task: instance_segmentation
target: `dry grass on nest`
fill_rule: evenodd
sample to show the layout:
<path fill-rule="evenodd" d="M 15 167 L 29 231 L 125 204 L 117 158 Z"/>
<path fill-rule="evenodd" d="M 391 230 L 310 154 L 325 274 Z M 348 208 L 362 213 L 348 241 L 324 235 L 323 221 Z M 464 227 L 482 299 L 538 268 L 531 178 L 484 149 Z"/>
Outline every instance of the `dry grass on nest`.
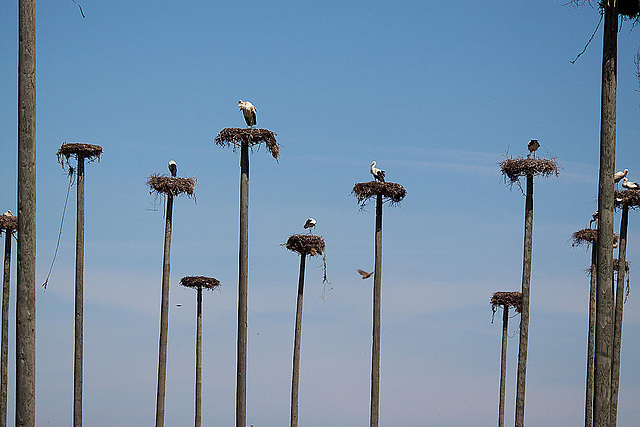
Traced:
<path fill-rule="evenodd" d="M 630 209 L 636 209 L 640 207 L 640 190 L 630 190 L 616 190 L 614 195 L 615 201 L 615 206 L 618 210 L 622 208 L 624 204 L 627 204 Z"/>
<path fill-rule="evenodd" d="M 321 255 L 325 249 L 325 244 L 324 240 L 321 236 L 308 234 L 294 234 L 289 237 L 285 245 L 286 248 L 301 255 L 308 255 L 312 256 Z"/>
<path fill-rule="evenodd" d="M 380 194 L 389 201 L 391 205 L 400 203 L 406 195 L 406 190 L 402 185 L 390 182 L 385 182 L 369 181 L 371 182 L 358 183 L 354 186 L 351 193 L 357 198 L 357 203 L 364 207 L 369 199 Z"/>
<path fill-rule="evenodd" d="M 572 244 L 573 247 L 580 246 L 584 244 L 592 244 L 597 242 L 597 229 L 586 228 L 578 231 L 574 232 L 572 236 L 573 243 Z M 618 243 L 619 237 L 617 233 L 614 233 L 614 245 Z"/>
<path fill-rule="evenodd" d="M 194 187 L 197 181 L 196 178 L 190 178 L 174 177 L 163 175 L 153 174 L 148 178 L 147 183 L 150 188 L 151 192 L 155 192 L 161 194 L 170 194 L 174 196 L 184 193 L 190 197 L 194 197 Z"/>
<path fill-rule="evenodd" d="M 619 267 L 619 260 L 618 258 L 614 258 L 613 261 L 613 269 L 616 273 L 618 271 Z M 628 272 L 630 271 L 630 262 L 627 260 L 625 260 L 625 271 Z"/>
<path fill-rule="evenodd" d="M 216 279 L 211 277 L 201 276 L 185 276 L 180 281 L 180 285 L 186 287 L 193 288 L 197 288 L 201 286 L 202 288 L 212 290 L 220 286 L 220 282 Z"/>
<path fill-rule="evenodd" d="M 495 313 L 496 306 L 509 306 L 514 307 L 517 312 L 521 312 L 522 302 L 522 296 L 521 292 L 513 291 L 515 292 L 496 292 L 492 295 L 491 300 L 491 304 L 493 307 Z"/>
<path fill-rule="evenodd" d="M 500 164 L 501 171 L 507 181 L 507 178 L 512 184 L 518 181 L 520 177 L 525 177 L 528 175 L 548 177 L 554 175 L 559 176 L 558 165 L 555 159 L 533 158 L 518 157 L 516 158 L 509 157 L 502 161 Z"/>
<path fill-rule="evenodd" d="M 100 157 L 103 152 L 102 146 L 84 143 L 64 143 L 57 152 L 56 155 L 59 163 L 61 163 L 64 167 L 65 161 L 68 165 L 69 158 L 72 156 L 81 157 L 90 162 L 96 160 L 100 161 Z"/>
<path fill-rule="evenodd" d="M 251 147 L 258 144 L 265 143 L 268 151 L 270 152 L 274 159 L 278 160 L 280 146 L 276 140 L 275 135 L 272 131 L 265 129 L 233 128 L 225 128 L 214 138 L 214 143 L 222 147 L 227 147 L 233 144 L 234 148 L 241 146 L 243 143 Z"/>
<path fill-rule="evenodd" d="M 17 230 L 18 226 L 18 216 L 0 215 L 0 230 L 6 231 L 10 231 Z"/>

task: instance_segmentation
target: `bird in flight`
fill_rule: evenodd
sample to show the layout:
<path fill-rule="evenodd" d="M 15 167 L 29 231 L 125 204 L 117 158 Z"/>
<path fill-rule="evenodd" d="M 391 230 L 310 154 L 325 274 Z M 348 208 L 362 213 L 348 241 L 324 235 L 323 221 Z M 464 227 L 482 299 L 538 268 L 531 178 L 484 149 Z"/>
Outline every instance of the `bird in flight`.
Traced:
<path fill-rule="evenodd" d="M 171 173 L 172 178 L 173 177 L 176 177 L 177 173 L 177 164 L 174 160 L 170 160 L 168 163 L 168 167 Z"/>
<path fill-rule="evenodd" d="M 537 151 L 540 146 L 538 140 L 533 139 L 529 141 L 527 146 L 529 151 L 530 152 L 528 157 L 533 153 L 535 159 L 535 151 Z"/>
<path fill-rule="evenodd" d="M 255 106 L 251 102 L 247 101 L 239 100 L 238 103 L 239 108 L 242 112 L 246 123 L 248 128 L 256 125 L 256 110 Z"/>
<path fill-rule="evenodd" d="M 361 275 L 363 280 L 369 278 L 372 274 L 373 276 L 373 272 L 371 272 L 369 273 L 361 269 L 357 269 L 358 273 Z"/>
<path fill-rule="evenodd" d="M 618 187 L 621 180 L 627 176 L 628 170 L 629 169 L 624 169 L 624 171 L 619 171 L 614 174 L 614 182 L 616 185 Z"/>
<path fill-rule="evenodd" d="M 376 163 L 377 162 L 373 161 L 370 168 L 370 172 L 373 176 L 375 178 L 373 179 L 381 182 L 385 182 L 385 171 L 379 169 L 375 167 Z"/>
<path fill-rule="evenodd" d="M 305 229 L 309 229 L 309 233 L 312 234 L 312 230 L 314 226 L 315 228 L 316 222 L 317 221 L 313 218 L 308 218 L 306 222 L 303 227 Z"/>

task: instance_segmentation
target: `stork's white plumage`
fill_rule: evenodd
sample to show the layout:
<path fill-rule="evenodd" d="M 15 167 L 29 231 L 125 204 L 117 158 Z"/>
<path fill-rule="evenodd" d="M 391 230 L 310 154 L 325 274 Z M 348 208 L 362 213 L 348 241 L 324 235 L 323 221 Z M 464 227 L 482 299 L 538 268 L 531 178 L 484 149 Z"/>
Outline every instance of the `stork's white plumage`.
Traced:
<path fill-rule="evenodd" d="M 623 187 L 630 190 L 636 190 L 640 189 L 640 184 L 629 181 L 626 177 L 623 180 L 622 187 Z"/>
<path fill-rule="evenodd" d="M 628 172 L 628 169 L 624 169 L 624 171 L 619 171 L 614 174 L 614 183 L 617 185 L 619 185 L 619 183 L 622 179 L 626 177 Z"/>
<path fill-rule="evenodd" d="M 529 141 L 527 146 L 530 153 L 530 154 L 535 152 L 536 151 L 537 151 L 540 146 L 538 140 L 533 139 Z M 535 158 L 535 153 L 534 156 Z"/>
<path fill-rule="evenodd" d="M 12 212 L 9 210 L 5 212 L 4 211 L 3 216 L 13 216 Z"/>
<path fill-rule="evenodd" d="M 317 221 L 313 218 L 308 218 L 306 222 L 303 227 L 305 229 L 309 229 L 310 234 L 312 234 L 312 230 L 314 226 L 315 228 L 316 222 Z"/>
<path fill-rule="evenodd" d="M 590 228 L 592 224 L 598 220 L 598 210 L 596 210 L 592 215 L 592 220 L 590 220 L 589 226 Z"/>
<path fill-rule="evenodd" d="M 376 163 L 377 162 L 373 161 L 370 168 L 370 171 L 376 181 L 385 182 L 385 171 L 379 169 L 375 167 Z"/>
<path fill-rule="evenodd" d="M 238 103 L 239 108 L 242 112 L 248 128 L 256 125 L 256 110 L 255 106 L 251 102 L 247 101 L 239 100 Z"/>
<path fill-rule="evenodd" d="M 171 176 L 176 177 L 177 173 L 177 164 L 174 160 L 170 160 L 168 163 L 168 167 L 170 171 L 171 175 Z"/>

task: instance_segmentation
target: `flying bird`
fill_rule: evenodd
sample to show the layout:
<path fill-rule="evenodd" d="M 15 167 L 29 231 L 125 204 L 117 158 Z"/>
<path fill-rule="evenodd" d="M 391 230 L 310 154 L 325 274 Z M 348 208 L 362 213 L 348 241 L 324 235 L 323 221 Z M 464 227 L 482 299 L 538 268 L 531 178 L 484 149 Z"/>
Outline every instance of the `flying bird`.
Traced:
<path fill-rule="evenodd" d="M 374 179 L 381 182 L 385 182 L 385 171 L 379 169 L 375 167 L 376 163 L 377 162 L 373 161 L 370 168 L 370 173 L 373 175 Z"/>
<path fill-rule="evenodd" d="M 367 272 L 361 269 L 357 269 L 358 273 L 361 275 L 363 280 L 369 278 L 374 272 L 367 273 Z"/>
<path fill-rule="evenodd" d="M 614 182 L 618 187 L 620 181 L 627 176 L 628 170 L 629 169 L 624 169 L 624 171 L 619 171 L 614 174 Z"/>
<path fill-rule="evenodd" d="M 529 156 L 536 151 L 537 151 L 540 146 L 538 140 L 533 139 L 529 141 L 527 146 L 530 153 L 529 152 Z M 535 158 L 535 153 L 534 156 Z"/>
<path fill-rule="evenodd" d="M 314 226 L 315 228 L 316 222 L 317 221 L 313 218 L 308 218 L 306 222 L 303 227 L 305 229 L 309 228 L 309 233 L 312 234 L 312 230 Z"/>
<path fill-rule="evenodd" d="M 4 211 L 3 216 L 13 216 L 12 212 L 9 210 L 5 212 Z"/>
<path fill-rule="evenodd" d="M 173 177 L 176 177 L 177 173 L 177 164 L 174 160 L 170 160 L 168 164 L 168 167 L 171 173 L 172 178 Z"/>
<path fill-rule="evenodd" d="M 589 227 L 590 229 L 591 227 L 591 225 L 598 220 L 598 210 L 595 210 L 592 216 L 592 220 L 590 220 Z"/>
<path fill-rule="evenodd" d="M 239 100 L 238 103 L 239 109 L 242 111 L 247 127 L 253 127 L 256 123 L 256 109 L 252 103 L 248 101 Z"/>
<path fill-rule="evenodd" d="M 622 187 L 626 188 L 629 190 L 636 190 L 640 189 L 640 184 L 629 181 L 628 181 L 626 177 L 623 180 Z"/>

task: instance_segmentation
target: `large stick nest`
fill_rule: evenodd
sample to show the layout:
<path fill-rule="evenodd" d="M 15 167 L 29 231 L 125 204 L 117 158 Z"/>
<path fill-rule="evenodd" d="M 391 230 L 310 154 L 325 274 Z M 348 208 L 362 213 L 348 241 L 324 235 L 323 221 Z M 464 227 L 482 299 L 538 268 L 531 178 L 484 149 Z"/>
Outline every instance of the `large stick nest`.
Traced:
<path fill-rule="evenodd" d="M 100 157 L 103 152 L 102 146 L 84 143 L 64 143 L 57 152 L 56 155 L 59 163 L 63 164 L 69 164 L 69 157 L 74 156 L 77 158 L 81 157 L 90 162 L 96 160 L 100 161 Z"/>
<path fill-rule="evenodd" d="M 325 249 L 325 244 L 324 240 L 321 236 L 308 234 L 294 234 L 289 237 L 285 245 L 288 250 L 295 252 L 303 256 L 309 255 L 312 256 L 321 255 Z"/>
<path fill-rule="evenodd" d="M 572 238 L 573 242 L 572 245 L 574 247 L 588 244 L 592 244 L 597 242 L 597 229 L 586 228 L 573 233 Z M 614 233 L 613 241 L 614 245 L 618 243 L 619 237 L 617 233 Z"/>
<path fill-rule="evenodd" d="M 630 209 L 636 209 L 640 207 L 640 190 L 630 190 L 616 190 L 614 195 L 615 201 L 615 207 L 619 209 L 623 207 L 626 203 Z"/>
<path fill-rule="evenodd" d="M 242 144 L 246 144 L 250 147 L 264 143 L 274 159 L 278 160 L 280 145 L 276 142 L 275 134 L 271 131 L 266 129 L 240 128 L 225 128 L 214 138 L 214 143 L 222 147 L 226 147 L 233 145 L 235 150 L 236 147 L 240 147 Z"/>
<path fill-rule="evenodd" d="M 380 194 L 393 205 L 401 202 L 406 195 L 406 190 L 402 185 L 391 182 L 387 182 L 369 181 L 371 182 L 357 183 L 353 188 L 351 194 L 353 194 L 357 199 L 358 204 L 364 207 L 369 199 Z"/>
<path fill-rule="evenodd" d="M 496 306 L 514 307 L 517 312 L 521 312 L 522 304 L 522 296 L 521 292 L 513 291 L 515 292 L 496 292 L 492 295 L 491 300 L 491 304 L 495 313 Z"/>
<path fill-rule="evenodd" d="M 502 161 L 500 164 L 501 171 L 507 181 L 507 178 L 512 184 L 518 181 L 520 177 L 525 177 L 528 175 L 548 177 L 554 175 L 559 176 L 558 165 L 555 159 L 516 157 L 518 158 L 509 157 Z"/>
<path fill-rule="evenodd" d="M 148 178 L 147 183 L 150 188 L 150 192 L 155 192 L 161 194 L 170 194 L 174 196 L 185 193 L 190 197 L 194 197 L 194 187 L 197 181 L 196 178 L 190 178 L 174 177 L 163 175 L 153 174 Z"/>
<path fill-rule="evenodd" d="M 180 281 L 180 285 L 186 287 L 192 288 L 196 288 L 201 287 L 205 289 L 212 290 L 220 286 L 220 282 L 216 279 L 211 277 L 201 276 L 185 276 Z"/>
<path fill-rule="evenodd" d="M 636 18 L 640 12 L 640 1 L 636 0 L 600 0 L 596 2 L 598 7 L 602 12 L 606 4 L 611 5 L 615 1 L 617 2 L 618 14 L 630 19 Z M 572 0 L 567 4 L 573 4 L 579 7 L 587 3 L 593 7 L 593 0 Z"/>
<path fill-rule="evenodd" d="M 12 232 L 13 230 L 17 230 L 18 226 L 18 216 L 0 215 L 0 231 L 7 231 Z"/>

